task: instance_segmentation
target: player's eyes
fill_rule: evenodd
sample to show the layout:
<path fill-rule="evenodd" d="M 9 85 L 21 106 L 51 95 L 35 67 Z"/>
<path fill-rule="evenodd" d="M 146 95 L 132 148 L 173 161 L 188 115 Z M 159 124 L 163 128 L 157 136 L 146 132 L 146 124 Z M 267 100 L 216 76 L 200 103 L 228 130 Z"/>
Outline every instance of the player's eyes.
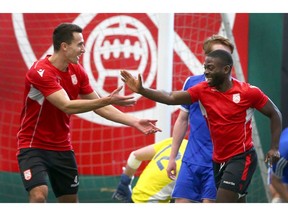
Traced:
<path fill-rule="evenodd" d="M 205 65 L 203 66 L 205 70 L 210 70 L 210 71 L 214 69 L 214 67 L 212 66 L 207 65 L 209 66 L 207 66 Z"/>

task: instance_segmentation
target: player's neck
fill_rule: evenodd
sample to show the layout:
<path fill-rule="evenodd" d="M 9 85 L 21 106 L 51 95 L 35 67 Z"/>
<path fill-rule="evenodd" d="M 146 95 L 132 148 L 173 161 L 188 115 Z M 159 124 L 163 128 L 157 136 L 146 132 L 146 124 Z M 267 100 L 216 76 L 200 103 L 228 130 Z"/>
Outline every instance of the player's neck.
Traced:
<path fill-rule="evenodd" d="M 56 53 L 55 53 L 48 58 L 48 59 L 52 65 L 58 69 L 63 72 L 67 72 L 68 64 L 65 60 L 65 59 L 62 58 L 60 54 Z"/>
<path fill-rule="evenodd" d="M 233 82 L 231 78 L 230 78 L 226 80 L 222 83 L 222 84 L 216 87 L 216 89 L 220 92 L 225 92 L 232 88 L 233 84 Z"/>

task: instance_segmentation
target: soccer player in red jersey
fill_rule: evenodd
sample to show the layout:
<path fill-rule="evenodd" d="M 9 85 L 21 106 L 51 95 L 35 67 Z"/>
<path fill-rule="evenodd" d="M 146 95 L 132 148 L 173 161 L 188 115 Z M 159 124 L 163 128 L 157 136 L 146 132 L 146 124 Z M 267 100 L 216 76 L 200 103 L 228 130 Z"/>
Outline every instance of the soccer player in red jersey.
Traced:
<path fill-rule="evenodd" d="M 245 82 L 241 82 L 231 76 L 231 70 L 233 66 L 232 56 L 229 52 L 222 50 L 215 50 L 208 54 L 205 59 L 204 67 L 206 80 L 184 91 L 178 91 L 166 92 L 147 88 L 142 86 L 142 77 L 138 74 L 138 79 L 133 77 L 128 71 L 121 71 L 122 79 L 131 90 L 144 96 L 152 100 L 169 105 L 173 105 L 190 104 L 199 100 L 201 110 L 208 124 L 213 145 L 213 153 L 212 157 L 214 170 L 214 175 L 217 191 L 216 202 L 226 203 L 227 202 L 246 202 L 246 196 L 248 188 L 257 165 L 257 157 L 256 152 L 253 146 L 252 133 L 252 122 L 253 111 L 256 109 L 269 118 L 271 123 L 271 146 L 266 155 L 266 160 L 274 161 L 279 157 L 278 150 L 279 140 L 282 128 L 282 116 L 279 110 L 269 98 L 260 89 Z"/>
<path fill-rule="evenodd" d="M 201 112 L 201 110 L 198 102 L 194 102 L 196 103 L 181 105 L 179 114 L 175 122 L 173 132 L 173 139 L 170 158 L 167 168 L 167 174 L 171 179 L 175 179 L 176 183 L 172 193 L 172 198 L 174 198 L 176 203 L 184 203 L 199 202 L 208 203 L 215 202 L 217 191 L 214 179 L 214 173 L 212 159 L 213 145 L 211 139 L 209 130 L 204 117 Z M 212 35 L 204 41 L 203 48 L 205 55 L 214 50 L 221 49 L 231 53 L 234 51 L 234 46 L 229 39 L 219 35 Z M 182 165 L 178 172 L 175 159 L 182 141 L 185 136 L 187 127 L 190 127 L 188 142 L 182 161 Z M 205 80 L 205 74 L 193 75 L 187 78 L 182 89 L 186 90 L 195 85 Z"/>
<path fill-rule="evenodd" d="M 70 136 L 70 115 L 91 111 L 109 120 L 133 127 L 145 134 L 149 134 L 157 132 L 161 130 L 155 126 L 156 120 L 142 119 L 137 118 L 122 112 L 111 105 L 131 106 L 136 102 L 132 97 L 122 96 L 118 94 L 122 87 L 117 88 L 109 95 L 105 97 L 101 97 L 94 91 L 89 83 L 88 77 L 84 69 L 79 63 L 80 56 L 85 52 L 84 41 L 81 28 L 77 25 L 70 23 L 62 23 L 54 29 L 53 38 L 54 53 L 41 60 L 36 61 L 27 73 L 25 79 L 24 104 L 21 115 L 21 123 L 20 128 L 17 134 L 18 144 L 17 154 L 20 171 L 23 183 L 26 189 L 29 193 L 29 202 L 46 202 L 48 194 L 48 186 L 47 178 L 49 177 L 53 191 L 59 202 L 78 202 L 77 192 L 79 183 L 78 172 Z"/>

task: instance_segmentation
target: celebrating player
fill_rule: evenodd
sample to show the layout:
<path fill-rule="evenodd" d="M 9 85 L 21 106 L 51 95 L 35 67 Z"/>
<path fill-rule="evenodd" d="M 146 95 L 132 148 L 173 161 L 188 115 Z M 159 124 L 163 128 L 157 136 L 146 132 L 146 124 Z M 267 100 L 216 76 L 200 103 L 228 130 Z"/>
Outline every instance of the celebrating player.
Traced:
<path fill-rule="evenodd" d="M 122 79 L 131 90 L 155 101 L 170 105 L 190 104 L 199 100 L 202 113 L 207 121 L 213 144 L 213 160 L 214 176 L 217 188 L 216 202 L 226 203 L 227 202 L 246 202 L 245 198 L 248 188 L 257 165 L 257 157 L 256 152 L 253 146 L 252 135 L 252 127 L 251 123 L 254 109 L 256 109 L 269 118 L 271 123 L 271 146 L 266 155 L 266 160 L 273 160 L 279 156 L 277 153 L 280 134 L 282 129 L 282 116 L 279 110 L 269 98 L 258 88 L 247 83 L 238 81 L 237 79 L 232 78 L 231 73 L 233 62 L 231 54 L 223 50 L 216 50 L 206 55 L 204 66 L 204 72 L 206 80 L 190 88 L 186 91 L 178 91 L 166 92 L 143 87 L 142 82 L 142 77 L 138 73 L 138 79 L 134 77 L 127 71 L 121 71 Z"/>
<path fill-rule="evenodd" d="M 29 202 L 46 202 L 48 194 L 48 186 L 47 178 L 49 177 L 53 191 L 59 202 L 78 202 L 78 198 L 77 194 L 79 183 L 78 171 L 70 136 L 70 127 L 69 123 L 71 114 L 93 111 L 97 114 L 109 120 L 124 124 L 136 128 L 145 134 L 149 134 L 157 132 L 161 130 L 155 126 L 156 120 L 140 119 L 124 113 L 112 106 L 113 105 L 132 106 L 136 101 L 131 97 L 122 96 L 118 94 L 122 87 L 117 88 L 110 95 L 101 98 L 92 88 L 89 83 L 88 77 L 83 68 L 79 63 L 79 59 L 85 51 L 84 41 L 81 28 L 75 24 L 69 23 L 62 23 L 54 29 L 53 38 L 54 54 L 35 62 L 27 73 L 25 81 L 24 104 L 21 115 L 21 125 L 17 135 L 18 141 L 18 149 L 17 153 L 19 166 L 22 179 L 25 188 L 29 193 Z"/>
<path fill-rule="evenodd" d="M 172 179 L 176 179 L 175 185 L 172 195 L 176 203 L 191 202 L 202 202 L 204 203 L 215 202 L 217 190 L 215 185 L 212 161 L 212 153 L 213 147 L 208 127 L 204 117 L 203 116 L 200 109 L 199 102 L 188 105 L 185 104 L 180 107 L 180 111 L 174 126 L 172 148 L 167 171 L 168 176 Z M 226 38 L 219 35 L 213 35 L 206 39 L 203 44 L 203 48 L 205 55 L 216 49 L 221 49 L 232 53 L 234 49 L 234 45 Z M 188 127 L 188 123 L 190 123 L 190 132 L 187 147 L 182 160 L 182 165 L 179 171 L 177 179 L 176 175 L 178 171 L 175 161 L 176 156 L 182 141 L 185 136 Z M 190 76 L 186 80 L 182 89 L 185 90 L 205 80 L 205 74 L 200 75 Z"/>

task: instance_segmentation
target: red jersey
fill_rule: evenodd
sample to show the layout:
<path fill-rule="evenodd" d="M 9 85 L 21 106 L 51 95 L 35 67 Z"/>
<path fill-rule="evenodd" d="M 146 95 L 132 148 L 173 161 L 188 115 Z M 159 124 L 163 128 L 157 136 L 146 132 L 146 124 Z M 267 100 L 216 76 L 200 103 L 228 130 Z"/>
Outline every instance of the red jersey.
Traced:
<path fill-rule="evenodd" d="M 93 90 L 89 83 L 88 77 L 83 68 L 80 64 L 69 64 L 68 67 L 67 72 L 60 71 L 50 63 L 47 56 L 46 58 L 35 62 L 27 73 L 25 78 L 24 105 L 21 115 L 21 125 L 17 135 L 18 141 L 18 150 L 24 148 L 36 148 L 59 151 L 64 151 L 73 149 L 70 139 L 70 115 L 65 113 L 50 103 L 46 98 L 46 97 L 55 92 L 64 89 L 71 100 L 77 99 L 80 94 L 89 94 L 93 92 Z"/>
<path fill-rule="evenodd" d="M 214 147 L 213 154 L 213 160 L 218 163 L 226 162 L 228 160 L 233 156 L 244 152 L 253 147 L 252 132 L 252 125 L 251 123 L 253 114 L 255 109 L 260 109 L 265 105 L 269 98 L 258 88 L 247 83 L 232 79 L 233 84 L 232 88 L 225 92 L 220 92 L 213 87 L 210 87 L 207 82 L 203 82 L 187 90 L 191 96 L 193 102 L 200 100 L 200 107 L 203 114 L 207 121 Z"/>

